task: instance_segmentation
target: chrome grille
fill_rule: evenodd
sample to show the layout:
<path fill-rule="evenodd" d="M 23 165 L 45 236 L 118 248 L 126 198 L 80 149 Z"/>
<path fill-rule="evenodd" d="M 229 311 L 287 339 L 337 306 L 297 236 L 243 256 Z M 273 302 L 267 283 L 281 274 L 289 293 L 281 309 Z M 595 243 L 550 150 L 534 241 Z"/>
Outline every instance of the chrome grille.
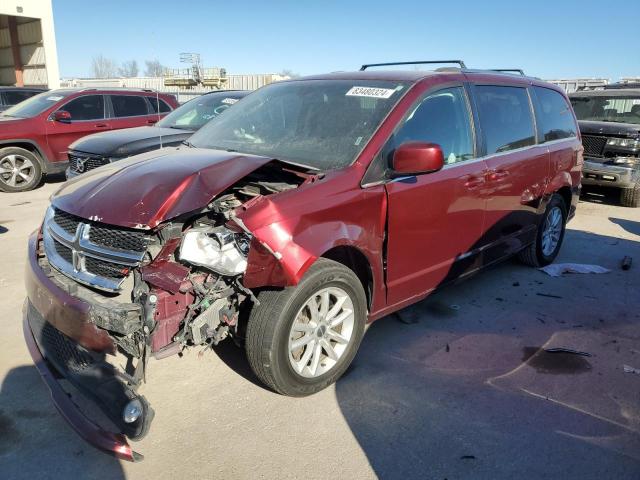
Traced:
<path fill-rule="evenodd" d="M 117 291 L 132 269 L 138 266 L 144 257 L 149 236 L 145 232 L 125 229 L 89 222 L 51 207 L 47 212 L 43 229 L 43 236 L 45 251 L 51 265 L 65 275 L 87 285 L 109 291 Z"/>
<path fill-rule="evenodd" d="M 584 155 L 591 156 L 602 157 L 604 149 L 607 141 L 607 137 L 601 136 L 586 135 L 582 135 L 582 141 L 584 149 Z"/>
<path fill-rule="evenodd" d="M 69 152 L 68 155 L 70 169 L 75 172 L 82 173 L 110 163 L 110 159 L 104 157 L 78 152 Z"/>

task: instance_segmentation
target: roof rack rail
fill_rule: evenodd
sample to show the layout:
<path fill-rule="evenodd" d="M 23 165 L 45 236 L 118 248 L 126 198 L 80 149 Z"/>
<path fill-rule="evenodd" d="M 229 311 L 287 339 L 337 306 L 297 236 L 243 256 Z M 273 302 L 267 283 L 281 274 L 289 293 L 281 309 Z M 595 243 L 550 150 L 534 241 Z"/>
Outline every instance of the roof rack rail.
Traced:
<path fill-rule="evenodd" d="M 431 64 L 444 64 L 451 63 L 458 64 L 462 69 L 466 68 L 465 63 L 461 60 L 431 60 L 427 61 L 422 61 L 400 62 L 381 63 L 369 64 L 363 64 L 360 69 L 361 72 L 371 67 L 387 66 L 408 65 Z"/>
<path fill-rule="evenodd" d="M 493 71 L 501 73 L 516 73 L 523 76 L 527 76 L 526 75 L 522 69 L 513 68 L 511 69 L 490 69 L 488 70 Z"/>

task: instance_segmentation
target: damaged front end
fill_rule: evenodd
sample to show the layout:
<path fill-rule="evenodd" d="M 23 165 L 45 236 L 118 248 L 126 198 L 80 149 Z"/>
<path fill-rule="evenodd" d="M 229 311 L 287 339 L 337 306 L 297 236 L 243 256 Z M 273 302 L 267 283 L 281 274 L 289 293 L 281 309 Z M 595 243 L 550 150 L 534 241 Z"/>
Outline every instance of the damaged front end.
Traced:
<path fill-rule="evenodd" d="M 139 440 L 148 432 L 155 412 L 140 391 L 148 377 L 147 368 L 150 358 L 160 359 L 179 353 L 190 346 L 214 346 L 229 336 L 241 345 L 243 341 L 243 319 L 256 299 L 242 281 L 255 240 L 235 214 L 260 198 L 294 189 L 313 178 L 312 174 L 272 161 L 263 164 L 221 191 L 205 206 L 163 221 L 147 229 L 125 227 L 104 223 L 101 218 L 86 218 L 61 208 L 55 197 L 46 215 L 41 231 L 31 238 L 27 282 L 28 299 L 25 305 L 25 338 L 35 362 L 52 393 L 55 403 L 68 421 L 90 443 L 121 458 L 135 460 L 142 458 L 128 446 L 127 439 Z"/>

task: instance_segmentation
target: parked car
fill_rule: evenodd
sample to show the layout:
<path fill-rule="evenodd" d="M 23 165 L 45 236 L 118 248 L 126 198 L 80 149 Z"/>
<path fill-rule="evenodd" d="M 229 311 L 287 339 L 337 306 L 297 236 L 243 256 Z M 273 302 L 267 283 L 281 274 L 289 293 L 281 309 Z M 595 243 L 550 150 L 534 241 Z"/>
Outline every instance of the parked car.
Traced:
<path fill-rule="evenodd" d="M 45 175 L 64 172 L 68 164 L 67 151 L 70 144 L 76 140 L 91 133 L 154 124 L 178 105 L 174 95 L 160 94 L 148 90 L 112 89 L 93 89 L 62 89 L 45 92 L 30 98 L 8 109 L 0 115 L 0 191 L 15 192 L 30 190 L 39 185 Z"/>
<path fill-rule="evenodd" d="M 571 94 L 570 99 L 578 119 L 584 147 L 585 162 L 582 181 L 586 185 L 596 185 L 620 188 L 620 204 L 629 207 L 640 207 L 640 85 L 612 84 L 597 90 L 585 90 Z"/>
<path fill-rule="evenodd" d="M 580 188 L 583 149 L 573 111 L 563 90 L 534 78 L 476 70 L 458 69 L 450 71 L 378 71 L 344 72 L 273 83 L 258 90 L 193 134 L 188 145 L 149 152 L 108 165 L 69 180 L 53 197 L 42 226 L 29 240 L 24 335 L 31 354 L 64 417 L 92 444 L 127 460 L 139 459 L 126 440 L 141 438 L 148 430 L 154 413 L 140 389 L 149 361 L 179 353 L 189 346 L 215 345 L 229 337 L 244 347 L 252 370 L 269 388 L 286 395 L 305 397 L 334 383 L 353 361 L 367 324 L 421 299 L 437 289 L 515 254 L 526 264 L 538 267 L 554 261 L 563 241 L 566 221 L 574 215 Z M 97 405 L 109 423 L 77 408 L 88 401 Z"/>
<path fill-rule="evenodd" d="M 0 87 L 0 113 L 13 106 L 23 101 L 47 90 L 42 88 L 28 87 Z"/>
<path fill-rule="evenodd" d="M 103 132 L 84 137 L 70 145 L 68 154 L 69 166 L 66 172 L 67 178 L 71 178 L 100 166 L 138 154 L 164 147 L 179 145 L 210 120 L 220 114 L 250 92 L 247 91 L 218 91 L 205 94 L 189 101 L 172 112 L 152 127 L 146 126 L 115 131 Z"/>

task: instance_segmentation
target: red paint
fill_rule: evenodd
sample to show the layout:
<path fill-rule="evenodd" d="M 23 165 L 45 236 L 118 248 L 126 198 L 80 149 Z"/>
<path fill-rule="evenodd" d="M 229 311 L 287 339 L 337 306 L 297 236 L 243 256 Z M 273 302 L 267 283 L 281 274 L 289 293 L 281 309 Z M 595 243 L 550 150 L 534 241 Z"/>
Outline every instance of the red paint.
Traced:
<path fill-rule="evenodd" d="M 444 165 L 444 158 L 442 150 L 440 146 L 436 144 L 420 142 L 408 142 L 398 147 L 393 156 L 393 168 L 396 174 L 413 175 L 419 173 L 430 173 L 440 170 Z"/>
<path fill-rule="evenodd" d="M 152 344 L 152 351 L 157 352 L 173 341 L 173 337 L 178 333 L 180 324 L 184 319 L 189 305 L 192 304 L 195 298 L 193 294 L 189 292 L 183 293 L 172 293 L 162 290 L 152 290 L 151 293 L 157 295 L 157 299 L 155 314 L 154 318 L 157 324 L 151 336 Z M 183 286 L 187 289 L 191 287 L 191 283 L 187 281 Z"/>
<path fill-rule="evenodd" d="M 78 89 L 73 93 L 54 103 L 41 113 L 30 118 L 7 119 L 0 122 L 0 147 L 29 145 L 36 150 L 43 163 L 44 172 L 63 171 L 68 161 L 67 154 L 68 146 L 76 140 L 90 134 L 104 131 L 148 125 L 150 121 L 156 121 L 167 114 L 156 113 L 124 118 L 107 118 L 91 121 L 81 121 L 63 122 L 54 120 L 54 115 L 59 111 L 63 111 L 66 104 L 76 98 L 88 95 L 132 95 L 148 97 L 153 100 L 157 95 L 174 109 L 179 105 L 173 95 L 159 94 L 152 92 L 102 89 Z M 44 95 L 56 96 L 56 90 L 44 93 Z M 64 120 L 63 115 L 57 114 L 60 120 Z"/>

